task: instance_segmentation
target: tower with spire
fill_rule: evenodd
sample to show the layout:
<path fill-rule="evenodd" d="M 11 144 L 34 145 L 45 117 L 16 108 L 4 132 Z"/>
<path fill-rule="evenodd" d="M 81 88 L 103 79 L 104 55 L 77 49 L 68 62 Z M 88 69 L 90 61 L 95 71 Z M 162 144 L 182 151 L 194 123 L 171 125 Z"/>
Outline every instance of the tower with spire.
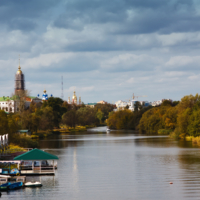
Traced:
<path fill-rule="evenodd" d="M 20 57 L 19 60 L 19 65 L 18 70 L 15 76 L 15 95 L 19 94 L 20 92 L 25 90 L 25 80 L 24 75 L 21 70 L 20 63 Z"/>

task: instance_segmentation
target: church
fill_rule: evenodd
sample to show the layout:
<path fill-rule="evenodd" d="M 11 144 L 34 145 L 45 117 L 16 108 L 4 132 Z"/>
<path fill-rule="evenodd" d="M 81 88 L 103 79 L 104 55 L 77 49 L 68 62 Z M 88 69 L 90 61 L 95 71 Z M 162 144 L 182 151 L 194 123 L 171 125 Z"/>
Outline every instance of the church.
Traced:
<path fill-rule="evenodd" d="M 41 102 L 41 99 L 40 99 L 36 97 L 28 97 L 26 96 L 25 83 L 25 79 L 24 75 L 21 70 L 20 63 L 18 69 L 18 70 L 15 75 L 15 85 L 14 94 L 12 97 L 6 96 L 8 97 L 2 96 L 4 97 L 0 97 L 0 109 L 5 111 L 7 113 L 14 113 L 20 111 L 21 106 L 22 107 L 26 109 L 27 108 L 30 106 L 31 102 Z"/>
<path fill-rule="evenodd" d="M 4 110 L 7 113 L 14 113 L 24 109 L 26 109 L 30 107 L 31 102 L 40 103 L 38 102 L 43 102 L 48 100 L 48 95 L 45 89 L 44 92 L 42 96 L 42 99 L 39 98 L 39 94 L 38 93 L 38 97 L 34 97 L 28 96 L 27 92 L 25 89 L 25 77 L 21 69 L 20 62 L 19 64 L 18 71 L 16 72 L 15 77 L 15 82 L 14 95 L 11 96 L 13 97 L 6 96 L 0 97 L 0 110 Z M 81 98 L 80 96 L 78 101 L 75 90 L 72 98 L 72 101 L 70 101 L 70 96 L 68 99 L 68 103 L 71 104 L 82 105 Z M 49 97 L 53 97 L 52 93 Z"/>
<path fill-rule="evenodd" d="M 70 97 L 68 97 L 68 104 L 72 104 L 81 105 L 82 104 L 81 99 L 81 97 L 79 97 L 79 101 L 77 101 L 77 98 L 75 90 L 74 93 L 72 97 L 72 101 L 70 101 Z"/>

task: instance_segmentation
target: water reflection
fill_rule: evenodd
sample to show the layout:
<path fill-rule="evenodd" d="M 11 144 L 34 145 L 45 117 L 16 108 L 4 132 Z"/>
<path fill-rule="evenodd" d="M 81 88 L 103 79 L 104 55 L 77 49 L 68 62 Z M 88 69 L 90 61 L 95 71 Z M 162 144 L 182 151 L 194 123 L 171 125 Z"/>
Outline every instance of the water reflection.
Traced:
<path fill-rule="evenodd" d="M 30 181 L 33 178 L 42 182 L 44 186 L 42 188 L 32 189 L 28 188 L 12 192 L 4 196 L 5 199 L 11 198 L 20 199 L 64 199 L 96 200 L 107 199 L 113 199 L 117 200 L 126 199 L 140 199 L 144 200 L 167 199 L 199 199 L 200 179 L 200 154 L 198 148 L 192 148 L 190 142 L 176 141 L 166 136 L 152 136 L 140 135 L 136 132 L 125 131 L 112 131 L 108 134 L 101 129 L 97 132 L 91 131 L 90 132 L 58 135 L 53 138 L 40 141 L 40 147 L 51 153 L 59 156 L 58 169 L 55 176 L 30 177 Z M 169 182 L 175 183 L 171 186 Z"/>
<path fill-rule="evenodd" d="M 72 172 L 73 178 L 73 187 L 75 192 L 78 193 L 79 193 L 79 176 L 78 171 L 77 158 L 76 151 L 76 147 L 74 148 L 73 157 L 73 174 Z"/>

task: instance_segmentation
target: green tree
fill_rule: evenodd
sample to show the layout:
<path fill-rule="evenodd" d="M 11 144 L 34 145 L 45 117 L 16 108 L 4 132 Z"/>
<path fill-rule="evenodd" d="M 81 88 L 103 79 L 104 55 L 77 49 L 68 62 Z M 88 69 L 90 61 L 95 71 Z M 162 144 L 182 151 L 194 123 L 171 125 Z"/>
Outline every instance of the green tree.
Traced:
<path fill-rule="evenodd" d="M 39 129 L 44 130 L 52 130 L 54 126 L 54 116 L 55 118 L 54 113 L 52 107 L 46 106 L 44 109 L 43 107 L 41 111 L 42 113 L 41 118 L 39 124 Z M 37 119 L 33 119 L 36 120 L 36 124 L 37 123 Z"/>
<path fill-rule="evenodd" d="M 200 136 L 200 110 L 194 110 L 189 118 L 189 123 L 187 128 L 187 132 L 188 132 L 190 136 L 194 136 L 195 137 Z"/>
<path fill-rule="evenodd" d="M 76 128 L 75 127 L 78 121 L 78 117 L 76 113 L 76 110 L 71 110 L 63 114 L 62 119 L 62 123 L 68 126 Z"/>
<path fill-rule="evenodd" d="M 163 117 L 163 120 L 165 124 L 165 128 L 168 129 L 174 130 L 177 125 L 177 116 L 178 112 L 176 107 L 172 107 L 170 106 L 166 111 Z"/>
<path fill-rule="evenodd" d="M 63 106 L 63 102 L 64 103 L 62 99 L 58 98 L 50 97 L 48 100 L 43 103 L 43 107 L 46 107 L 47 106 L 52 108 L 54 117 L 53 124 L 53 126 L 58 127 L 59 127 L 59 123 L 61 122 L 62 116 L 67 110 L 67 108 Z"/>
<path fill-rule="evenodd" d="M 126 110 L 122 110 L 114 112 L 111 114 L 110 114 L 108 119 L 107 120 L 107 124 L 110 128 L 115 129 L 132 129 L 134 128 L 130 125 L 132 125 L 131 121 L 134 116 L 133 112 L 130 111 L 130 110 L 124 109 Z"/>
<path fill-rule="evenodd" d="M 12 142 L 13 142 L 15 134 L 16 134 L 19 129 L 18 120 L 18 118 L 17 120 L 18 116 L 15 116 L 18 114 L 14 114 L 10 113 L 7 117 L 8 121 L 9 133 L 9 141 Z"/>
<path fill-rule="evenodd" d="M 114 105 L 112 104 L 107 104 L 109 103 L 105 104 L 97 104 L 94 108 L 95 113 L 97 113 L 100 109 L 102 113 L 103 111 L 103 116 L 101 120 L 104 121 L 107 119 L 108 119 L 109 112 L 113 111 L 114 107 Z"/>
<path fill-rule="evenodd" d="M 3 135 L 8 133 L 9 131 L 8 120 L 7 115 L 4 111 L 0 110 L 0 134 Z"/>
<path fill-rule="evenodd" d="M 143 107 L 139 101 L 136 101 L 134 105 L 134 112 L 137 112 L 143 108 L 141 107 Z"/>
<path fill-rule="evenodd" d="M 164 127 L 163 116 L 166 110 L 166 107 L 157 107 L 149 110 L 143 114 L 138 126 L 141 133 L 157 133 L 159 129 L 163 129 Z"/>
<path fill-rule="evenodd" d="M 95 113 L 93 108 L 86 107 L 82 107 L 76 111 L 77 116 L 78 120 L 78 124 L 81 125 L 88 125 L 95 124 L 96 122 L 96 118 Z"/>
<path fill-rule="evenodd" d="M 172 106 L 172 102 L 169 100 L 164 100 L 161 105 L 162 106 Z"/>
<path fill-rule="evenodd" d="M 20 90 L 22 91 L 18 91 L 17 94 L 18 95 L 12 95 L 11 99 L 12 98 L 14 100 L 15 100 L 17 106 L 17 110 L 20 114 L 21 113 L 25 110 L 25 108 L 26 97 L 28 97 L 30 93 L 28 90 Z"/>
<path fill-rule="evenodd" d="M 104 115 L 104 113 L 99 109 L 97 113 L 96 114 L 96 115 L 100 122 L 100 125 L 102 123 L 102 119 Z"/>

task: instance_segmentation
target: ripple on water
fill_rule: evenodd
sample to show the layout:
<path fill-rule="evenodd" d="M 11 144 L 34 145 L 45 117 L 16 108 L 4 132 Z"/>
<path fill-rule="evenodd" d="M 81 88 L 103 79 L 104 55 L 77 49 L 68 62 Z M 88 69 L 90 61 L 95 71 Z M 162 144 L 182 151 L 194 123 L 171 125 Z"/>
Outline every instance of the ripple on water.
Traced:
<path fill-rule="evenodd" d="M 55 154 L 59 157 L 58 165 L 58 169 L 55 176 L 51 176 L 31 177 L 30 179 L 35 178 L 43 183 L 43 188 L 27 188 L 3 194 L 4 199 L 35 199 L 39 200 L 48 199 L 65 199 L 92 200 L 113 199 L 117 200 L 126 199 L 134 199 L 151 200 L 160 199 L 164 200 L 173 199 L 199 199 L 200 193 L 200 171 L 199 166 L 200 162 L 199 149 L 180 148 L 178 142 L 172 140 L 167 137 L 155 136 L 139 136 L 135 134 L 118 132 L 117 135 L 111 133 L 108 135 L 105 133 L 91 133 L 93 134 L 75 135 L 62 135 L 62 138 L 42 140 L 40 145 L 49 152 Z M 173 182 L 173 184 L 168 183 Z"/>

